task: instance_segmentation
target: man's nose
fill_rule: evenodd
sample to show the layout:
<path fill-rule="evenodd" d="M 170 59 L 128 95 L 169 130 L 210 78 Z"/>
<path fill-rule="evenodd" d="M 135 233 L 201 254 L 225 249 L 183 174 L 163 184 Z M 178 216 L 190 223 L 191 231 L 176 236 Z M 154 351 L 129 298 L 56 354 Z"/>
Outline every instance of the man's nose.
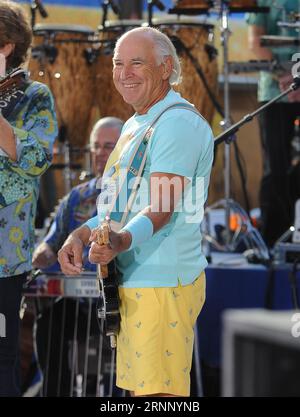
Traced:
<path fill-rule="evenodd" d="M 120 77 L 122 78 L 120 79 L 125 79 L 129 77 L 130 76 L 132 72 L 131 70 L 131 66 L 127 65 L 124 65 L 122 68 Z"/>

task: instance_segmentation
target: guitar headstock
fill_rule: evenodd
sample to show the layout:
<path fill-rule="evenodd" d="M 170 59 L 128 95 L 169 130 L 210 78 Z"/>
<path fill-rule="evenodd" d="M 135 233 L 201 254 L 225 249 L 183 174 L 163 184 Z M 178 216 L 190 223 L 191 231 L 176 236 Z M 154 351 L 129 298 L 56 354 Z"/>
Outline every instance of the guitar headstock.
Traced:
<path fill-rule="evenodd" d="M 105 219 L 102 223 L 97 229 L 96 231 L 96 235 L 97 243 L 102 246 L 102 245 L 106 245 L 110 243 L 109 237 L 110 227 L 109 220 Z M 108 269 L 107 265 L 99 265 L 98 271 L 99 277 L 100 275 L 103 279 L 104 278 L 108 276 Z"/>
<path fill-rule="evenodd" d="M 0 97 L 8 95 L 20 86 L 25 81 L 27 77 L 27 73 L 25 70 L 21 69 L 17 69 L 5 77 L 1 78 L 0 76 Z"/>

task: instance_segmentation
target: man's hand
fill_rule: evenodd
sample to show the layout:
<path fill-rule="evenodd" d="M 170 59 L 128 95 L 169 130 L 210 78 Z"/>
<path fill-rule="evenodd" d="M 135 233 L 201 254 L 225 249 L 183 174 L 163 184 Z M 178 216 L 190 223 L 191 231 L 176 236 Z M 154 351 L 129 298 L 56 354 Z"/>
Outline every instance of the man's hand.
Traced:
<path fill-rule="evenodd" d="M 46 242 L 42 242 L 35 250 L 33 254 L 32 263 L 34 268 L 42 268 L 40 269 L 46 268 L 52 265 L 56 262 L 57 258 L 56 254 L 54 253 L 52 249 Z"/>
<path fill-rule="evenodd" d="M 82 271 L 82 260 L 84 245 L 81 239 L 71 234 L 65 242 L 61 249 L 59 250 L 58 255 L 58 260 L 60 264 L 62 272 L 67 275 L 79 275 Z"/>
<path fill-rule="evenodd" d="M 126 231 L 116 232 L 111 230 L 109 234 L 110 244 L 108 245 L 99 245 L 97 242 L 97 229 L 93 229 L 90 239 L 90 242 L 92 242 L 91 247 L 89 253 L 89 261 L 92 263 L 96 263 L 104 265 L 107 265 L 111 260 L 115 258 L 117 254 L 128 249 L 131 243 L 131 237 L 130 233 Z"/>

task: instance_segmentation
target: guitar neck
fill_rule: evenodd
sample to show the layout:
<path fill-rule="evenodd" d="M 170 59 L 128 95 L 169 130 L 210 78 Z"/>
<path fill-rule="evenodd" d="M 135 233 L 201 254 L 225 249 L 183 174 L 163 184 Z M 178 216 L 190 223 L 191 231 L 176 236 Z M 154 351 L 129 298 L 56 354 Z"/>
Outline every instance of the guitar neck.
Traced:
<path fill-rule="evenodd" d="M 108 276 L 108 265 L 105 265 L 97 264 L 97 272 L 98 278 L 107 278 Z"/>

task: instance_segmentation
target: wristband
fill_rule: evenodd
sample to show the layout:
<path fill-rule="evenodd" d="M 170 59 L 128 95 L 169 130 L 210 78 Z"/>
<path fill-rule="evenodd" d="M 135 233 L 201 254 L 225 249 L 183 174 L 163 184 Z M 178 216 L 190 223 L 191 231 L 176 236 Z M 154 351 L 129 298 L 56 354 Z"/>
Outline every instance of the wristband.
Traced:
<path fill-rule="evenodd" d="M 91 218 L 82 225 L 85 226 L 89 227 L 90 231 L 91 230 L 97 227 L 98 227 L 98 216 L 94 216 L 96 217 Z"/>
<path fill-rule="evenodd" d="M 130 247 L 126 250 L 130 250 L 146 241 L 152 237 L 153 233 L 153 224 L 151 220 L 147 216 L 143 215 L 138 215 L 131 219 L 126 226 L 124 226 L 122 230 L 128 231 L 131 235 L 132 239 Z"/>

